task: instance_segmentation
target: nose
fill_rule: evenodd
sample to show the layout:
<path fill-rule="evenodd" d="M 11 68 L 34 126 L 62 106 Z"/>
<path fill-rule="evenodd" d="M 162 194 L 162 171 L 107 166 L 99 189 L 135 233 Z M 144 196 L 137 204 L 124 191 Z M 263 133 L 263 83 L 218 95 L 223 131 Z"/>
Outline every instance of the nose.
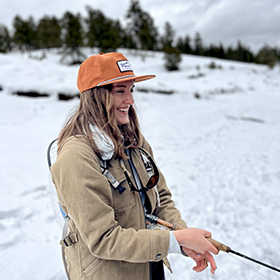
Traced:
<path fill-rule="evenodd" d="M 132 92 L 129 90 L 127 90 L 124 101 L 125 104 L 132 105 L 134 104 L 134 100 Z"/>

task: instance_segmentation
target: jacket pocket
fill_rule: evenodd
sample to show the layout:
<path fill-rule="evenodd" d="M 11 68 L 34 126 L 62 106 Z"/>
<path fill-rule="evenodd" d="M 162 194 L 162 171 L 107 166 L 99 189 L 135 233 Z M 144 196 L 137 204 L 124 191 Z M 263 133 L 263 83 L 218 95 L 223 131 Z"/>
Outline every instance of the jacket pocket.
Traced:
<path fill-rule="evenodd" d="M 129 210 L 135 206 L 136 202 L 135 197 L 135 193 L 131 191 L 124 174 L 122 169 L 119 165 L 119 167 L 110 168 L 109 170 L 111 173 L 120 184 L 122 188 L 126 188 L 125 189 L 121 194 L 118 189 L 112 187 L 113 205 L 114 210 L 116 215 Z M 132 176 L 133 175 L 128 172 L 129 176 L 132 181 Z"/>
<path fill-rule="evenodd" d="M 96 258 L 82 273 L 82 279 L 92 279 L 88 277 L 92 277 L 98 270 L 100 263 L 101 265 L 102 259 Z"/>

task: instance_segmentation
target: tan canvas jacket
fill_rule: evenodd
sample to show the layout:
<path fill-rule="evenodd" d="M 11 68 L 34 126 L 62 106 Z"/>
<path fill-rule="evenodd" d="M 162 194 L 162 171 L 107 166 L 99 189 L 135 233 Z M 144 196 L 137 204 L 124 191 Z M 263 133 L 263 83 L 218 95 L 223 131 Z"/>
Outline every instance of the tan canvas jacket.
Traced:
<path fill-rule="evenodd" d="M 51 168 L 52 177 L 56 188 L 59 201 L 63 210 L 70 216 L 69 229 L 70 233 L 76 233 L 78 240 L 74 245 L 65 249 L 71 280 L 84 279 L 101 279 L 130 280 L 134 279 L 149 280 L 149 261 L 158 261 L 167 256 L 169 245 L 169 232 L 164 230 L 157 231 L 145 229 L 145 218 L 139 193 L 131 191 L 126 181 L 125 176 L 118 159 L 111 159 L 108 164 L 108 170 L 127 189 L 121 194 L 108 183 L 107 179 L 101 172 L 99 159 L 86 140 L 81 137 L 71 137 L 62 148 L 55 163 Z M 151 204 L 153 214 L 170 222 L 176 223 L 186 228 L 186 226 L 172 200 L 170 192 L 166 185 L 164 177 L 160 173 L 160 179 L 157 185 L 160 197 L 161 206 L 156 206 L 156 194 L 154 189 L 146 192 Z M 142 183 L 145 186 L 149 178 L 138 150 L 133 150 L 131 154 L 133 162 L 137 170 Z M 131 180 L 135 184 L 128 161 L 124 160 L 125 165 L 129 172 Z M 144 139 L 143 148 L 152 154 L 152 150 Z"/>

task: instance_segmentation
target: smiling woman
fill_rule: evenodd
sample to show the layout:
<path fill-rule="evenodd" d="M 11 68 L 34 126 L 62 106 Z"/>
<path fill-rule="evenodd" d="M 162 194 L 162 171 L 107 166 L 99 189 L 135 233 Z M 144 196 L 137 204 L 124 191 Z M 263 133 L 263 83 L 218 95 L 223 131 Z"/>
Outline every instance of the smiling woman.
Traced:
<path fill-rule="evenodd" d="M 69 232 L 61 242 L 66 256 L 66 270 L 70 279 L 137 279 L 144 280 L 165 279 L 163 266 L 163 262 L 168 265 L 167 258 L 168 253 L 181 253 L 181 250 L 196 262 L 194 269 L 197 272 L 204 270 L 210 262 L 212 274 L 216 270 L 216 265 L 211 253 L 217 254 L 218 250 L 205 238 L 211 237 L 211 233 L 200 229 L 189 229 L 181 218 L 180 212 L 175 206 L 164 178 L 154 161 L 152 149 L 141 133 L 137 116 L 134 107 L 133 89 L 135 83 L 153 78 L 153 75 L 136 76 L 128 60 L 121 53 L 110 53 L 91 56 L 80 66 L 77 83 L 80 91 L 80 106 L 63 128 L 58 138 L 58 158 L 51 168 L 51 172 L 61 207 L 67 216 Z M 173 233 L 166 230 L 153 230 L 147 218 L 148 213 L 181 226 L 183 229 Z"/>

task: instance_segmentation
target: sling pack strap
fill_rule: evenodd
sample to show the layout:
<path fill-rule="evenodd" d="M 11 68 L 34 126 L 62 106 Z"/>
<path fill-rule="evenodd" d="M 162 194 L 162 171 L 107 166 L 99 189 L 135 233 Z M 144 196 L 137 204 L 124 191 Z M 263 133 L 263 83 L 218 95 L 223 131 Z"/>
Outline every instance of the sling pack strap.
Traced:
<path fill-rule="evenodd" d="M 111 186 L 119 191 L 120 195 L 121 194 L 126 190 L 126 188 L 121 186 L 121 185 L 116 179 L 109 171 L 107 168 L 107 161 L 102 159 L 100 159 L 100 165 L 102 172 L 102 173 L 107 179 Z"/>

